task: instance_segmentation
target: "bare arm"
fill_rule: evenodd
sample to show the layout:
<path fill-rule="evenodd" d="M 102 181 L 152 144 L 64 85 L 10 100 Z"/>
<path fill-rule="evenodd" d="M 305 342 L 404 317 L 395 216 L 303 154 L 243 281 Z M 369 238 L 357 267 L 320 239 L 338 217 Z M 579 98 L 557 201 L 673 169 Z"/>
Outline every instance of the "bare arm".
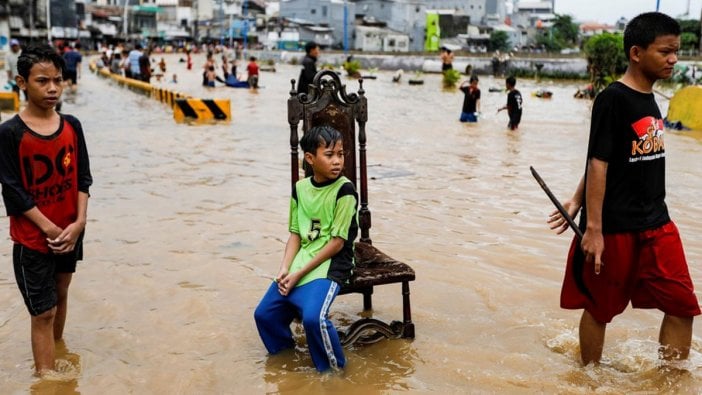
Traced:
<path fill-rule="evenodd" d="M 566 210 L 571 218 L 574 218 L 581 206 L 584 196 L 584 192 L 585 180 L 584 182 L 584 175 L 580 180 L 572 197 L 561 204 Z M 548 222 L 550 229 L 555 230 L 557 234 L 561 234 L 568 229 L 568 223 L 557 209 L 551 213 L 547 222 Z"/>
<path fill-rule="evenodd" d="M 338 237 L 334 237 L 302 268 L 296 272 L 289 274 L 279 282 L 279 290 L 282 295 L 288 295 L 298 282 L 303 277 L 317 267 L 323 262 L 329 259 L 338 253 L 344 247 L 344 239 Z"/>
<path fill-rule="evenodd" d="M 58 236 L 49 241 L 49 246 L 54 253 L 59 254 L 67 253 L 73 251 L 80 235 L 84 231 L 87 221 L 87 210 L 89 194 L 81 191 L 78 192 L 77 213 L 77 217 L 75 221 L 67 226 Z"/>
<path fill-rule="evenodd" d="M 588 261 L 594 260 L 595 266 L 595 273 L 599 274 L 602 263 L 601 256 L 604 249 L 604 241 L 602 231 L 602 210 L 606 185 L 606 179 L 608 163 L 595 158 L 589 160 L 588 169 L 588 176 L 586 188 L 587 192 L 585 197 L 587 208 L 587 226 L 581 244 L 582 249 Z"/>
<path fill-rule="evenodd" d="M 63 230 L 55 224 L 49 219 L 35 206 L 30 209 L 24 212 L 23 214 L 46 234 L 51 240 L 59 236 Z"/>
<path fill-rule="evenodd" d="M 278 275 L 276 276 L 275 281 L 279 282 L 288 275 L 289 268 L 295 256 L 299 250 L 301 242 L 300 237 L 297 233 L 291 232 L 287 241 L 284 253 L 283 259 L 280 266 Z"/>

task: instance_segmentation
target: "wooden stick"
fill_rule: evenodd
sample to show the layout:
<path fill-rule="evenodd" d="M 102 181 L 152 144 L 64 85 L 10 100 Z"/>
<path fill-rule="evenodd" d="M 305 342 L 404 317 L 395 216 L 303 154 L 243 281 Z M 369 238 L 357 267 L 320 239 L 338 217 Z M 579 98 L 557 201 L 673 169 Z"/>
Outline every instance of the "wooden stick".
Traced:
<path fill-rule="evenodd" d="M 531 165 L 530 167 L 531 173 L 544 191 L 563 217 L 568 223 L 579 239 L 582 240 L 583 234 L 579 227 L 577 225 L 554 195 L 535 169 Z"/>

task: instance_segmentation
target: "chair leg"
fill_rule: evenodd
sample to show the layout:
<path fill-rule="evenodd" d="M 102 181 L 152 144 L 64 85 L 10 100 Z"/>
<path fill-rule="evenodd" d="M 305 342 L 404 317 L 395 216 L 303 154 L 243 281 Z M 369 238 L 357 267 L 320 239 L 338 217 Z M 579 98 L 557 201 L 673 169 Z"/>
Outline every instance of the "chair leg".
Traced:
<path fill-rule="evenodd" d="M 363 291 L 363 309 L 366 313 L 367 312 L 372 310 L 372 297 L 373 289 L 372 287 Z"/>
<path fill-rule="evenodd" d="M 415 330 L 413 322 L 412 324 L 411 314 L 410 297 L 409 282 L 405 281 L 402 284 L 403 306 L 403 329 L 402 338 L 415 338 Z"/>

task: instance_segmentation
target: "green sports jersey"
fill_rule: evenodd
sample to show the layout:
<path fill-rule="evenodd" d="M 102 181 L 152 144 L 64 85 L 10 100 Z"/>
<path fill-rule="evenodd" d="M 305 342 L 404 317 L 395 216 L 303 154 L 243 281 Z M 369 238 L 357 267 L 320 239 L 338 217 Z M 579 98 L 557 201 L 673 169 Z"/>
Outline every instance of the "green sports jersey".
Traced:
<path fill-rule="evenodd" d="M 292 191 L 289 216 L 289 231 L 300 235 L 301 246 L 289 269 L 290 273 L 298 271 L 306 264 L 334 237 L 339 237 L 345 240 L 344 247 L 336 255 L 319 265 L 300 280 L 296 286 L 299 286 L 319 278 L 327 278 L 341 284 L 345 284 L 351 276 L 354 265 L 354 255 L 353 244 L 358 232 L 357 209 L 357 196 L 353 183 L 347 178 L 343 176 L 322 184 L 315 183 L 312 176 L 298 181 Z"/>

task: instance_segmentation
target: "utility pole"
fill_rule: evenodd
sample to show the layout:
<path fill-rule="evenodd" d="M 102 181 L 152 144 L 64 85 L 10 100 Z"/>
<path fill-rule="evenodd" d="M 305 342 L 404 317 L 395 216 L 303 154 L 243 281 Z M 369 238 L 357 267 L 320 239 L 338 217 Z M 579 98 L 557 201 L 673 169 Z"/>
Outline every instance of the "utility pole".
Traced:
<path fill-rule="evenodd" d="M 50 46 L 52 42 L 51 23 L 51 11 L 50 13 L 51 5 L 51 0 L 46 0 L 46 15 L 47 35 L 48 43 Z"/>
<path fill-rule="evenodd" d="M 243 21 L 244 25 L 243 32 L 243 40 L 242 59 L 246 59 L 246 55 L 248 38 L 248 0 L 244 0 L 242 12 L 243 16 Z"/>
<path fill-rule="evenodd" d="M 219 7 L 220 5 L 219 15 L 220 35 L 220 45 L 224 45 L 224 7 L 223 9 L 224 4 L 224 0 L 219 0 Z"/>
<path fill-rule="evenodd" d="M 127 21 L 128 15 L 128 4 L 129 0 L 124 0 L 124 5 L 123 26 L 123 34 L 125 39 L 125 43 L 128 39 L 128 19 Z"/>
<path fill-rule="evenodd" d="M 344 54 L 348 54 L 349 49 L 348 40 L 348 7 L 347 0 L 344 0 L 343 11 L 343 42 Z"/>
<path fill-rule="evenodd" d="M 199 7 L 198 0 L 194 0 L 193 3 L 194 12 L 193 31 L 193 43 L 196 44 L 198 40 L 198 27 L 199 11 Z"/>

